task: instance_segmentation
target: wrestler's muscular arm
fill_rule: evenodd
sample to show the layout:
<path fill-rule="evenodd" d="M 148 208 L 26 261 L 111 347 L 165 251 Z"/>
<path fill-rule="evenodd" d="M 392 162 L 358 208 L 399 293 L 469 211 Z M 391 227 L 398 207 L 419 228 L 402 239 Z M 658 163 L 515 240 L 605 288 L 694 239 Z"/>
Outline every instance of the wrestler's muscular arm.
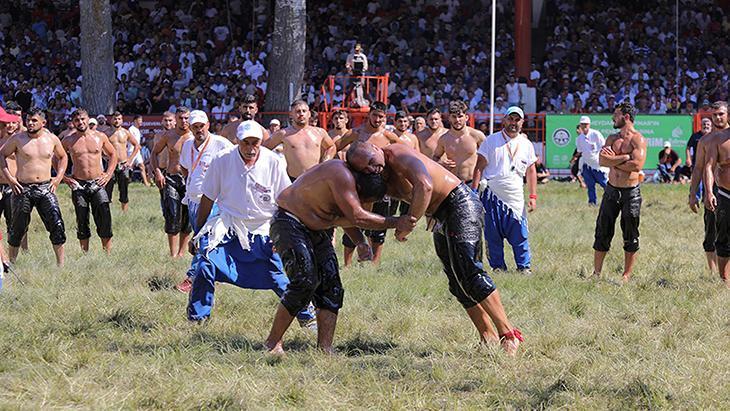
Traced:
<path fill-rule="evenodd" d="M 383 132 L 383 136 L 388 140 L 390 144 L 403 144 L 407 145 L 408 143 L 402 140 L 394 133 L 388 130 L 384 130 Z"/>
<path fill-rule="evenodd" d="M 324 129 L 318 127 L 321 137 L 321 152 L 320 163 L 331 159 L 335 156 L 337 152 L 337 148 L 331 137 L 329 135 Z"/>
<path fill-rule="evenodd" d="M 68 158 L 66 152 L 63 147 L 58 137 L 52 134 L 51 133 L 51 138 L 53 142 L 54 148 L 54 155 L 58 160 L 57 164 L 54 166 L 57 175 L 56 178 L 52 179 L 52 183 L 50 189 L 51 192 L 54 193 L 59 185 L 62 181 L 68 164 Z"/>
<path fill-rule="evenodd" d="M 2 167 L 2 172 L 6 180 L 11 186 L 13 192 L 18 195 L 22 193 L 22 187 L 16 178 L 9 169 L 6 159 L 12 155 L 16 152 L 18 143 L 17 138 L 14 136 L 4 144 L 0 150 L 0 167 Z"/>
<path fill-rule="evenodd" d="M 413 187 L 409 211 L 408 215 L 412 217 L 413 225 L 410 230 L 403 230 L 399 228 L 396 232 L 396 238 L 400 241 L 404 241 L 406 236 L 410 233 L 418 220 L 423 217 L 430 203 L 433 190 L 433 181 L 426 167 L 415 153 L 411 154 L 407 155 L 401 155 L 398 160 L 393 162 L 389 165 L 395 173 L 402 175 Z"/>
<path fill-rule="evenodd" d="M 703 173 L 703 181 L 705 193 L 704 204 L 707 209 L 714 212 L 717 205 L 717 200 L 713 193 L 714 183 L 714 171 L 717 164 L 717 158 L 719 153 L 718 144 L 711 143 L 707 145 L 706 152 L 705 163 Z"/>
<path fill-rule="evenodd" d="M 268 139 L 262 142 L 263 146 L 271 150 L 275 149 L 277 146 L 283 142 L 283 139 L 286 134 L 286 129 L 281 129 L 275 133 Z"/>
<path fill-rule="evenodd" d="M 471 188 L 474 189 L 478 188 L 482 175 L 484 169 L 488 164 L 487 159 L 481 154 L 477 152 L 477 159 L 473 174 L 472 183 Z"/>
<path fill-rule="evenodd" d="M 642 170 L 646 157 L 646 140 L 638 133 L 633 136 L 631 143 L 632 150 L 629 154 L 630 159 L 615 166 L 618 169 L 627 172 L 639 172 Z"/>
<path fill-rule="evenodd" d="M 150 164 L 154 171 L 155 177 L 155 183 L 160 190 L 165 186 L 165 180 L 161 170 L 160 171 L 159 164 L 158 155 L 166 148 L 168 141 L 168 132 L 163 132 L 157 140 L 154 145 L 150 157 Z"/>
<path fill-rule="evenodd" d="M 385 217 L 368 211 L 364 209 L 357 194 L 355 181 L 352 173 L 342 171 L 327 181 L 337 206 L 347 220 L 354 226 L 369 229 L 381 230 L 396 227 L 398 223 L 398 218 L 392 217 Z"/>
<path fill-rule="evenodd" d="M 631 159 L 630 155 L 626 154 L 616 154 L 613 150 L 612 145 L 617 138 L 615 134 L 608 137 L 604 146 L 601 150 L 599 156 L 599 162 L 600 166 L 609 167 L 614 167 L 618 165 Z"/>
<path fill-rule="evenodd" d="M 358 140 L 359 136 L 358 132 L 352 128 L 336 142 L 336 148 L 338 152 L 342 150 L 353 142 Z"/>
<path fill-rule="evenodd" d="M 699 189 L 699 185 L 702 180 L 702 176 L 704 172 L 706 153 L 706 139 L 702 138 L 698 142 L 696 149 L 697 151 L 694 166 L 692 170 L 690 184 L 690 190 L 688 202 L 691 210 L 696 213 L 698 212 L 698 206 L 697 193 Z M 691 161 L 691 157 L 687 158 Z"/>
<path fill-rule="evenodd" d="M 101 142 L 101 146 L 103 154 L 108 158 L 108 162 L 107 167 L 103 174 L 96 180 L 99 185 L 103 187 L 109 182 L 117 165 L 118 160 L 115 148 L 111 143 L 108 137 L 103 133 L 98 132 L 97 135 Z"/>

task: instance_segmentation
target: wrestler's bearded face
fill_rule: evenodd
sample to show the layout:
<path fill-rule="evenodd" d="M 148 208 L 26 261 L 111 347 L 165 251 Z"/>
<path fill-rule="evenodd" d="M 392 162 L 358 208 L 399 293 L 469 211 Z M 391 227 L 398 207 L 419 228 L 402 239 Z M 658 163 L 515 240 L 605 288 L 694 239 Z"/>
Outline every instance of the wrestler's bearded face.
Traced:
<path fill-rule="evenodd" d="M 728 123 L 728 113 L 727 108 L 723 107 L 714 110 L 712 114 L 712 120 L 714 127 L 720 130 L 726 128 Z"/>
<path fill-rule="evenodd" d="M 449 113 L 449 119 L 451 126 L 454 130 L 462 130 L 466 125 L 467 119 L 468 121 L 468 116 L 463 112 L 456 113 Z"/>
<path fill-rule="evenodd" d="M 188 131 L 190 127 L 189 122 L 190 113 L 188 112 L 181 112 L 176 114 L 176 124 L 177 128 L 181 131 L 186 132 Z"/>
<path fill-rule="evenodd" d="M 386 120 L 386 116 L 384 112 L 379 110 L 372 110 L 369 115 L 369 119 L 370 125 L 374 128 L 379 128 L 381 127 L 385 124 Z"/>
<path fill-rule="evenodd" d="M 384 169 L 384 155 L 382 149 L 373 145 L 370 150 L 358 153 L 359 154 L 347 158 L 347 161 L 351 168 L 356 171 L 365 174 L 381 174 Z"/>
<path fill-rule="evenodd" d="M 11 136 L 18 132 L 20 129 L 20 125 L 21 125 L 20 121 L 12 121 L 14 122 L 9 122 L 5 123 L 5 131 L 7 135 Z"/>
<path fill-rule="evenodd" d="M 400 118 L 396 121 L 395 126 L 398 131 L 404 132 L 408 129 L 409 125 L 409 121 L 407 117 L 404 117 Z"/>
<path fill-rule="evenodd" d="M 613 127 L 617 129 L 623 128 L 626 124 L 626 119 L 625 121 L 624 115 L 621 111 L 617 109 L 614 113 L 612 118 L 613 120 Z"/>
<path fill-rule="evenodd" d="M 295 124 L 300 127 L 304 127 L 308 125 L 311 115 L 309 108 L 306 104 L 299 104 L 293 108 L 290 114 Z"/>
<path fill-rule="evenodd" d="M 73 123 L 74 127 L 77 131 L 82 132 L 86 131 L 88 128 L 88 123 L 89 119 L 88 115 L 84 114 L 85 113 L 80 113 L 74 118 L 73 119 Z"/>
<path fill-rule="evenodd" d="M 120 114 L 120 116 L 116 116 L 112 117 L 112 126 L 116 128 L 121 127 L 123 123 L 123 118 Z"/>
<path fill-rule="evenodd" d="M 243 121 L 252 120 L 253 120 L 257 112 L 257 107 L 256 103 L 245 103 L 247 104 L 242 104 L 240 107 L 241 117 Z"/>
<path fill-rule="evenodd" d="M 27 131 L 32 134 L 39 132 L 43 128 L 45 124 L 45 119 L 38 115 L 34 115 L 28 117 L 26 121 Z"/>
<path fill-rule="evenodd" d="M 428 115 L 427 123 L 428 127 L 432 130 L 436 130 L 441 127 L 443 125 L 440 113 L 434 113 L 429 116 Z"/>
<path fill-rule="evenodd" d="M 164 116 L 162 120 L 162 125 L 165 130 L 170 130 L 175 127 L 175 118 L 172 116 Z"/>

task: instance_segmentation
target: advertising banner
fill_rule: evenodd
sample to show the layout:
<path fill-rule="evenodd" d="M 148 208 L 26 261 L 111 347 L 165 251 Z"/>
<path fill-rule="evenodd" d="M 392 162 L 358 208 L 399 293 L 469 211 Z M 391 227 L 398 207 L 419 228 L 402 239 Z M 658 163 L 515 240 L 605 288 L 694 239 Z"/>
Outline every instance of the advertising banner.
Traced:
<path fill-rule="evenodd" d="M 644 169 L 653 169 L 657 167 L 659 153 L 663 148 L 664 142 L 668 141 L 680 157 L 684 160 L 686 143 L 693 132 L 692 123 L 692 117 L 688 115 L 640 115 L 636 117 L 635 127 L 645 138 L 647 142 L 647 158 Z M 576 147 L 577 134 L 576 129 L 581 115 L 553 115 L 547 114 L 546 119 L 546 167 L 556 169 L 568 169 L 570 160 Z M 613 126 L 612 118 L 610 114 L 589 115 L 592 129 L 600 131 L 606 138 L 610 135 L 618 132 Z"/>

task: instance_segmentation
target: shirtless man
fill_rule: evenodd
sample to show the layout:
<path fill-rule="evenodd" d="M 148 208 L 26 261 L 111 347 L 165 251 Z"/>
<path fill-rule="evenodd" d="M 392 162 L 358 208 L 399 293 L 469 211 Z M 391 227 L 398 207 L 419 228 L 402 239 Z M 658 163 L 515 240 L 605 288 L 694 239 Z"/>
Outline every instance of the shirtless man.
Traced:
<path fill-rule="evenodd" d="M 507 354 L 514 355 L 522 339 L 521 333 L 510 324 L 503 307 L 495 284 L 484 269 L 481 261 L 482 251 L 483 208 L 477 195 L 456 177 L 428 157 L 402 145 L 392 145 L 382 148 L 366 143 L 352 145 L 346 156 L 350 168 L 361 173 L 378 173 L 383 175 L 388 187 L 388 195 L 409 202 L 411 206 L 408 215 L 412 217 L 412 225 L 406 230 L 396 229 L 396 238 L 403 241 L 415 226 L 416 221 L 425 215 L 433 218 L 440 224 L 433 237 L 436 252 L 442 263 L 449 282 L 449 290 L 463 306 L 476 328 L 482 341 L 499 341 Z M 490 318 L 498 332 L 491 327 Z"/>
<path fill-rule="evenodd" d="M 707 147 L 713 144 L 714 141 L 722 137 L 723 131 L 730 128 L 728 121 L 728 104 L 722 100 L 711 104 L 712 114 L 710 132 L 701 137 L 697 143 L 695 159 L 691 177 L 689 200 L 689 206 L 692 211 L 698 213 L 698 207 L 700 186 L 707 162 Z M 717 258 L 715 242 L 717 238 L 716 223 L 716 217 L 714 212 L 710 211 L 707 207 L 703 207 L 704 236 L 703 247 L 706 254 L 707 263 L 711 273 L 718 272 Z M 713 195 L 718 195 L 714 191 Z M 713 188 L 717 191 L 716 186 Z"/>
<path fill-rule="evenodd" d="M 151 153 L 158 141 L 170 130 L 174 129 L 176 125 L 175 116 L 172 112 L 166 111 L 163 115 L 161 122 L 163 130 L 155 134 L 150 152 Z M 168 151 L 166 147 L 157 155 L 157 167 L 162 170 L 166 170 L 168 162 Z M 162 188 L 158 187 L 160 195 L 160 202 L 161 210 L 165 211 L 163 203 L 164 199 Z M 156 168 L 152 166 L 152 155 L 150 155 L 150 159 L 149 170 L 152 170 L 152 177 L 155 178 L 155 174 L 154 171 Z"/>
<path fill-rule="evenodd" d="M 417 137 L 409 132 L 410 123 L 408 115 L 403 111 L 398 111 L 395 115 L 395 119 L 394 125 L 395 127 L 394 134 L 396 134 L 403 143 L 417 151 L 420 151 L 419 142 Z"/>
<path fill-rule="evenodd" d="M 44 112 L 34 108 L 27 113 L 26 125 L 27 131 L 15 134 L 0 150 L 0 166 L 6 179 L 12 187 L 13 214 L 8 242 L 10 246 L 9 251 L 9 260 L 14 263 L 23 237 L 26 233 L 30 222 L 30 214 L 33 207 L 37 207 L 40 217 L 49 233 L 58 266 L 64 265 L 64 244 L 66 240 L 64 224 L 55 192 L 65 173 L 68 159 L 59 139 L 45 129 L 46 120 Z M 16 158 L 17 172 L 13 173 L 9 169 L 7 158 L 14 154 Z M 57 160 L 56 172 L 58 177 L 51 179 L 52 160 L 54 156 Z"/>
<path fill-rule="evenodd" d="M 432 157 L 435 161 L 439 161 L 445 153 L 450 162 L 442 164 L 468 186 L 473 189 L 477 188 L 478 182 L 472 183 L 474 171 L 477 161 L 477 150 L 486 137 L 482 132 L 466 125 L 468 118 L 466 111 L 467 107 L 464 101 L 452 101 L 449 105 L 449 121 L 452 127 L 448 131 L 439 138 L 437 146 Z"/>
<path fill-rule="evenodd" d="M 220 135 L 228 139 L 233 145 L 237 144 L 237 139 L 236 135 L 238 126 L 244 121 L 255 120 L 255 117 L 258 112 L 258 106 L 256 97 L 247 93 L 239 103 L 238 109 L 241 114 L 241 117 L 235 120 L 231 116 L 231 121 L 221 130 Z M 270 136 L 269 132 L 265 127 L 261 126 L 263 131 L 264 141 L 266 141 Z"/>
<path fill-rule="evenodd" d="M 347 127 L 349 119 L 346 111 L 342 110 L 336 110 L 332 116 L 332 121 L 333 127 L 328 133 L 334 144 L 336 145 L 339 140 L 351 131 Z M 339 158 L 344 160 L 344 152 L 338 151 L 337 155 Z"/>
<path fill-rule="evenodd" d="M 292 182 L 298 177 L 313 166 L 333 158 L 335 154 L 335 146 L 327 132 L 322 128 L 310 126 L 309 121 L 311 114 L 308 104 L 302 100 L 295 100 L 291 105 L 291 113 L 292 125 L 280 130 L 262 144 L 267 148 L 271 150 L 283 143 L 283 152 L 287 165 L 287 172 Z"/>
<path fill-rule="evenodd" d="M 117 156 L 115 148 L 104 133 L 89 129 L 89 116 L 87 111 L 83 109 L 77 109 L 71 116 L 77 131 L 65 138 L 62 142 L 63 147 L 70 156 L 73 164 L 73 171 L 71 176 L 65 176 L 64 181 L 72 189 L 72 201 L 76 215 L 77 229 L 77 235 L 82 251 L 87 252 L 89 248 L 89 239 L 91 235 L 89 224 L 89 210 L 93 214 L 96 230 L 101 240 L 103 249 L 110 255 L 112 243 L 112 222 L 110 208 L 110 201 L 104 188 L 112 176 L 117 164 Z M 102 154 L 109 158 L 106 170 L 102 170 Z"/>
<path fill-rule="evenodd" d="M 66 127 L 58 136 L 59 140 L 62 140 L 67 136 L 75 132 L 75 128 L 73 124 L 73 122 L 69 117 L 66 122 Z"/>
<path fill-rule="evenodd" d="M 361 259 L 369 259 L 370 250 L 359 230 L 351 230 L 354 226 L 376 229 L 397 228 L 404 231 L 411 230 L 414 220 L 407 216 L 399 218 L 385 217 L 369 212 L 362 206 L 361 201 L 379 199 L 385 192 L 385 185 L 378 175 L 353 174 L 344 161 L 333 160 L 311 168 L 280 194 L 277 199 L 278 209 L 271 223 L 270 235 L 276 249 L 283 261 L 290 283 L 277 309 L 271 331 L 265 343 L 268 350 L 275 354 L 283 353 L 282 338 L 296 314 L 312 300 L 317 308 L 318 336 L 318 347 L 327 353 L 333 353 L 332 345 L 338 311 L 342 305 L 344 291 L 340 280 L 337 258 L 332 244 L 330 230 L 336 226 L 341 226 L 355 238 Z"/>
<path fill-rule="evenodd" d="M 429 158 L 432 158 L 436 149 L 440 137 L 448 131 L 443 125 L 440 111 L 436 108 L 429 110 L 426 117 L 426 121 L 427 127 L 421 131 L 416 133 L 416 137 L 418 138 L 421 153 L 425 155 Z"/>
<path fill-rule="evenodd" d="M 636 108 L 627 101 L 617 105 L 613 115 L 613 127 L 619 129 L 619 133 L 609 136 L 600 154 L 600 166 L 610 168 L 608 182 L 603 195 L 596 223 L 594 247 L 594 277 L 600 278 L 605 257 L 610 248 L 615 229 L 615 222 L 620 212 L 624 246 L 624 267 L 622 282 L 628 282 L 632 273 L 639 247 L 639 234 L 640 212 L 642 200 L 639 184 L 640 175 L 646 159 L 646 140 L 634 127 Z"/>
<path fill-rule="evenodd" d="M 26 130 L 22 123 L 22 109 L 16 103 L 8 102 L 6 111 L 0 106 L 0 147 L 10 140 L 12 136 Z M 7 232 L 9 236 L 12 217 L 12 190 L 10 186 L 2 173 L 0 173 L 0 215 L 5 214 Z M 11 155 L 7 159 L 8 167 L 13 175 L 17 172 L 15 156 Z M 27 235 L 21 240 L 21 247 L 24 251 L 28 251 L 27 239 Z"/>
<path fill-rule="evenodd" d="M 730 289 L 730 220 L 727 213 L 730 208 L 730 128 L 725 127 L 722 131 L 713 132 L 714 136 L 705 143 L 706 150 L 703 180 L 705 187 L 705 206 L 709 212 L 715 212 L 716 241 L 715 241 L 719 273 L 726 286 Z M 720 105 L 713 115 L 713 124 L 718 116 L 727 120 L 727 105 Z M 717 183 L 717 195 L 713 192 Z M 699 160 L 695 166 L 699 165 Z"/>
<path fill-rule="evenodd" d="M 151 162 L 155 175 L 155 183 L 159 189 L 163 191 L 163 215 L 165 219 L 165 232 L 167 233 L 170 256 L 174 258 L 180 258 L 184 256 L 191 229 L 187 207 L 182 201 L 186 193 L 185 178 L 182 173 L 179 161 L 182 146 L 188 139 L 193 138 L 189 125 L 190 109 L 182 106 L 177 108 L 175 116 L 175 128 L 164 132 L 159 135 L 159 139 L 154 145 L 151 155 Z M 161 170 L 158 156 L 165 148 L 168 153 L 168 161 L 166 170 Z"/>
<path fill-rule="evenodd" d="M 109 138 L 109 140 L 115 150 L 117 159 L 117 165 L 113 175 L 106 186 L 106 190 L 108 198 L 111 202 L 115 183 L 117 183 L 119 188 L 119 200 L 121 204 L 121 210 L 125 213 L 128 209 L 128 188 L 131 177 L 132 161 L 140 150 L 140 144 L 130 131 L 122 127 L 123 123 L 123 117 L 121 113 L 117 111 L 111 117 L 113 132 Z M 128 155 L 127 147 L 128 143 L 134 147 L 131 155 Z"/>
<path fill-rule="evenodd" d="M 354 142 L 367 142 L 382 148 L 391 144 L 408 144 L 395 134 L 385 129 L 387 119 L 385 104 L 376 101 L 370 105 L 370 110 L 367 120 L 359 127 L 341 138 L 337 143 L 338 150 L 343 150 Z M 365 233 L 373 250 L 373 264 L 379 264 L 386 235 L 386 230 L 369 230 Z M 375 202 L 372 207 L 373 212 L 382 216 L 388 217 L 394 214 L 392 199 L 385 198 L 380 201 Z M 342 239 L 344 250 L 344 266 L 349 266 L 352 261 L 352 257 L 355 250 L 355 243 L 345 234 Z"/>

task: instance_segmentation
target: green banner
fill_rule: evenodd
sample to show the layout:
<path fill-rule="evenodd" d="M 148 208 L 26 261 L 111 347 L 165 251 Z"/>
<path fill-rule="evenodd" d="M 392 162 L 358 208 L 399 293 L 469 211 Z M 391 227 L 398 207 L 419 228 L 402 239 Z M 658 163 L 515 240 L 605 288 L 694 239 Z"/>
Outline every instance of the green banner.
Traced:
<path fill-rule="evenodd" d="M 644 169 L 653 169 L 657 167 L 659 152 L 663 149 L 664 141 L 669 141 L 674 149 L 684 162 L 686 143 L 693 132 L 692 125 L 692 117 L 688 115 L 640 115 L 636 117 L 635 128 L 646 138 L 648 150 Z M 577 134 L 576 129 L 581 115 L 548 115 L 546 117 L 546 164 L 547 168 L 566 169 L 570 167 L 569 163 L 575 149 Z M 610 114 L 589 115 L 591 119 L 591 128 L 599 131 L 606 137 L 617 132 L 613 127 L 613 122 Z"/>

